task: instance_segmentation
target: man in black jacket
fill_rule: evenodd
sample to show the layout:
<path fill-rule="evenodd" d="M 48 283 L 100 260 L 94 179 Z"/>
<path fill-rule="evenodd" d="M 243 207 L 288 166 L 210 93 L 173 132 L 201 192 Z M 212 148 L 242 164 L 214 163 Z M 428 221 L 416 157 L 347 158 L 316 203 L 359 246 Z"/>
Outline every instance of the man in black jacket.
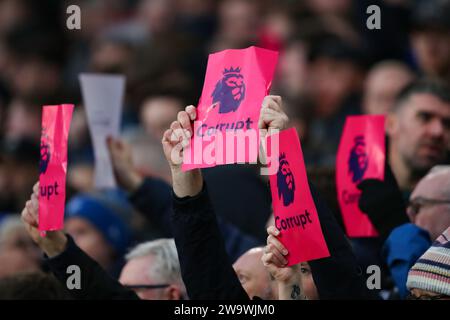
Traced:
<path fill-rule="evenodd" d="M 184 173 L 181 169 L 181 164 L 173 160 L 182 158 L 183 148 L 189 144 L 189 139 L 192 135 L 192 124 L 196 117 L 196 109 L 190 105 L 186 110 L 179 113 L 177 119 L 165 133 L 162 141 L 165 155 L 171 168 L 173 183 L 174 212 L 172 218 L 172 227 L 180 261 L 183 280 L 186 286 L 188 294 L 191 299 L 249 299 L 238 279 L 228 259 L 218 226 L 200 170 L 196 169 Z M 367 289 L 361 270 L 358 266 L 349 244 L 342 231 L 331 213 L 311 185 L 312 195 L 316 205 L 324 235 L 331 255 L 330 257 L 309 262 L 320 299 L 369 299 L 377 297 Z M 259 123 L 259 129 L 285 129 L 288 121 L 287 117 L 281 109 L 281 96 L 267 96 L 263 101 Z"/>
<path fill-rule="evenodd" d="M 52 272 L 64 287 L 68 289 L 72 297 L 76 299 L 112 299 L 135 300 L 139 298 L 134 292 L 124 287 L 116 280 L 109 275 L 101 266 L 78 247 L 70 236 L 61 231 L 48 231 L 45 237 L 40 236 L 38 228 L 38 208 L 39 204 L 38 197 L 39 184 L 37 183 L 33 189 L 33 193 L 22 212 L 22 219 L 29 234 L 38 246 L 42 249 L 45 254 L 46 263 Z M 72 276 L 79 271 L 79 283 Z"/>

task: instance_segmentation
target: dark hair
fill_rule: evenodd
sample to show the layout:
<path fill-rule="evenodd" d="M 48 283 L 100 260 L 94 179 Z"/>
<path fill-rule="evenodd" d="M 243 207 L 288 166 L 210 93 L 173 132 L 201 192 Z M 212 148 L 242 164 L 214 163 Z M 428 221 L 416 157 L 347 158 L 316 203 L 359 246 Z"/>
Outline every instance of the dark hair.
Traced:
<path fill-rule="evenodd" d="M 309 61 L 312 62 L 320 58 L 329 58 L 336 61 L 344 62 L 348 62 L 362 69 L 367 69 L 368 65 L 368 57 L 367 53 L 363 48 L 356 46 L 349 42 L 337 36 L 333 35 L 324 34 L 318 37 L 315 42 L 311 44 L 309 55 Z"/>
<path fill-rule="evenodd" d="M 414 81 L 402 89 L 396 97 L 393 110 L 395 112 L 399 110 L 405 101 L 415 94 L 425 93 L 430 94 L 445 102 L 450 104 L 450 89 L 445 83 L 440 80 L 432 78 L 422 78 Z"/>
<path fill-rule="evenodd" d="M 53 275 L 40 272 L 33 273 L 24 273 L 6 277 L 0 280 L 0 300 L 68 300 L 70 297 L 67 291 Z"/>

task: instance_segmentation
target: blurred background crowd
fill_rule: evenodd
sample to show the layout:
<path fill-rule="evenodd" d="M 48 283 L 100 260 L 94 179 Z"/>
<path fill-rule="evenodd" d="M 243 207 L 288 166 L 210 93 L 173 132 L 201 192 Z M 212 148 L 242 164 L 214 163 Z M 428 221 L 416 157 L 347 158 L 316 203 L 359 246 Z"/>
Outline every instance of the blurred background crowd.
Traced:
<path fill-rule="evenodd" d="M 357 114 L 391 114 L 399 91 L 419 78 L 432 77 L 450 85 L 450 2 L 442 0 L 133 0 L 35 1 L 29 0 L 0 0 L 0 277 L 41 269 L 41 256 L 17 218 L 38 179 L 39 143 L 41 128 L 41 106 L 51 104 L 76 103 L 69 137 L 68 202 L 66 228 L 81 247 L 115 275 L 121 270 L 111 262 L 110 251 L 122 254 L 133 244 L 171 234 L 164 231 L 165 221 L 154 222 L 139 202 L 140 193 L 126 188 L 118 177 L 121 189 L 102 192 L 93 189 L 93 151 L 78 79 L 80 72 L 125 74 L 127 82 L 122 121 L 122 138 L 130 148 L 134 168 L 139 175 L 162 183 L 170 183 L 170 174 L 160 143 L 164 131 L 184 106 L 196 103 L 200 96 L 209 53 L 231 48 L 245 48 L 252 45 L 280 51 L 279 61 L 271 92 L 282 96 L 284 107 L 300 137 L 310 179 L 316 184 L 340 220 L 334 178 L 335 157 L 346 116 Z M 225 166 L 203 170 L 216 211 L 228 226 L 246 235 L 254 246 L 266 243 L 265 225 L 271 214 L 270 195 L 267 184 L 252 166 Z M 450 116 L 442 116 L 440 131 L 429 140 L 429 161 L 405 168 L 393 162 L 391 166 L 400 188 L 408 197 L 418 181 L 436 164 L 449 164 Z M 408 122 L 401 129 L 406 138 L 390 137 L 397 140 L 396 149 L 408 155 L 408 144 L 415 144 L 413 133 L 421 129 Z M 81 30 L 68 30 L 66 8 L 73 3 L 81 7 Z M 377 4 L 381 10 L 381 29 L 367 29 L 367 6 Z M 108 221 L 125 225 L 127 236 L 117 238 L 108 233 Z M 235 261 L 245 250 L 231 249 Z M 86 236 L 92 228 L 97 230 L 98 238 Z M 108 216 L 113 213 L 124 221 L 116 222 Z M 93 216 L 102 211 L 102 220 Z M 411 170 L 414 174 L 406 175 L 404 170 Z M 161 200 L 155 191 L 155 201 Z"/>

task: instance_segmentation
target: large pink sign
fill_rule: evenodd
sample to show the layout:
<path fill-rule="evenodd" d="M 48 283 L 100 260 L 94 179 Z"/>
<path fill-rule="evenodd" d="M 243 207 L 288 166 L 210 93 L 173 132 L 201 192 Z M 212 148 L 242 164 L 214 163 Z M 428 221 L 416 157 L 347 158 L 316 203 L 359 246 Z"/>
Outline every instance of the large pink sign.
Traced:
<path fill-rule="evenodd" d="M 255 47 L 250 47 L 246 49 L 231 49 L 212 54 L 209 56 L 207 69 L 202 94 L 197 109 L 197 120 L 194 125 L 194 130 L 190 145 L 184 152 L 182 170 L 189 170 L 194 168 L 211 167 L 216 165 L 236 163 L 256 163 L 258 154 L 259 139 L 258 130 L 258 122 L 262 101 L 270 90 L 278 56 L 278 52 Z M 238 141 L 247 143 L 238 147 Z"/>

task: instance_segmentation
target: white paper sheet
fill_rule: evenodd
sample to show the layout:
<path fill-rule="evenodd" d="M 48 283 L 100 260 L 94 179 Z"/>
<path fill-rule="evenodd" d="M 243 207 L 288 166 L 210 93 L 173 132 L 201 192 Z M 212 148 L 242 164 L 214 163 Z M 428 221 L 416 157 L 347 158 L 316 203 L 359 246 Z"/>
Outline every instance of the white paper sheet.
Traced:
<path fill-rule="evenodd" d="M 120 124 L 125 86 L 125 77 L 121 75 L 91 74 L 81 74 L 79 78 L 91 136 L 93 142 L 95 159 L 95 188 L 108 188 L 115 187 L 116 183 L 108 150 L 106 140 L 108 136 L 118 137 L 120 132 Z"/>

